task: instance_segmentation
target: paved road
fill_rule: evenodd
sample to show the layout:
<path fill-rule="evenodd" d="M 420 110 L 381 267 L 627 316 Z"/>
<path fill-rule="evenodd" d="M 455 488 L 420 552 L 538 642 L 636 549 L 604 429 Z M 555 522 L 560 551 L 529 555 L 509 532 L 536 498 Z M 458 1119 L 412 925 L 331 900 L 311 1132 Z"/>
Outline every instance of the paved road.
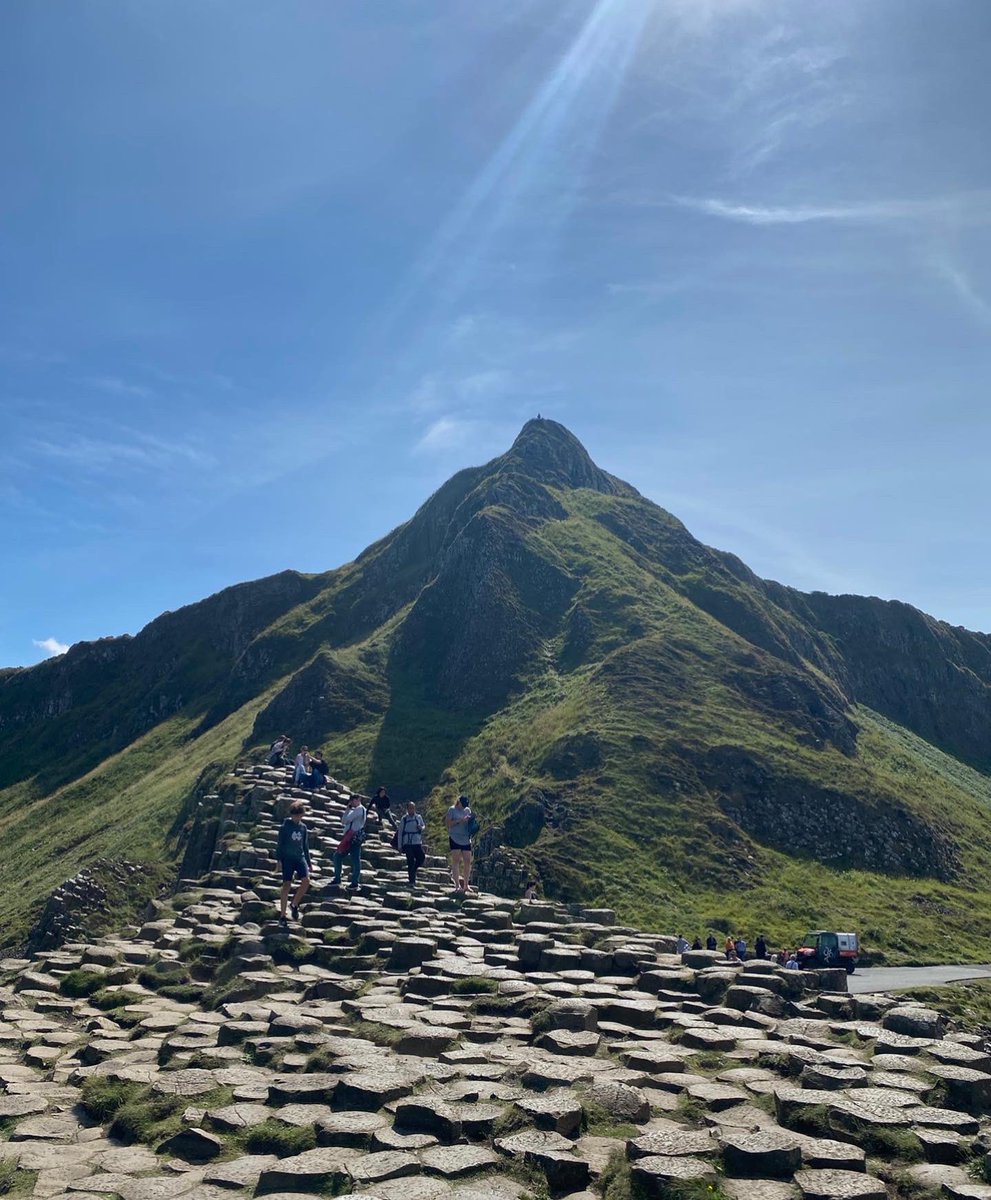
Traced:
<path fill-rule="evenodd" d="M 848 986 L 851 993 L 863 993 L 923 986 L 936 986 L 968 979 L 991 977 L 991 965 L 964 964 L 915 967 L 890 967 L 858 968 L 854 974 L 848 977 Z"/>

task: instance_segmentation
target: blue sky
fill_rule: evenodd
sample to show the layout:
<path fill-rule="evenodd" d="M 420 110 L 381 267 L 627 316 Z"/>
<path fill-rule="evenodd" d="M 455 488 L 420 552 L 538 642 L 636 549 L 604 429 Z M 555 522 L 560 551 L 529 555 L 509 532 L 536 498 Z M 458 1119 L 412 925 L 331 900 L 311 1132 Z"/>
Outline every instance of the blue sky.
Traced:
<path fill-rule="evenodd" d="M 124 632 L 231 583 L 281 570 L 336 567 L 402 520 L 455 469 L 497 455 L 537 410 L 570 426 L 599 462 L 681 517 L 702 540 L 737 553 L 760 573 L 800 587 L 901 597 L 951 622 L 991 630 L 991 533 L 988 528 L 991 332 L 991 174 L 988 148 L 990 5 L 984 0 L 797 3 L 774 0 L 381 0 L 182 0 L 51 5 L 9 0 L 0 9 L 0 511 L 0 664 L 32 663 L 66 643 Z"/>

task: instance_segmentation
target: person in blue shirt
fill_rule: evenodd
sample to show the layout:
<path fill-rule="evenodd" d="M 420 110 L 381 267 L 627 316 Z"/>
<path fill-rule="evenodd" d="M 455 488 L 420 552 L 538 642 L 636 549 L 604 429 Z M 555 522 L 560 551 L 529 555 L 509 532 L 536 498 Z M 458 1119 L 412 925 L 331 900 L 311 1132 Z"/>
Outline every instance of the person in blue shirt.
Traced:
<path fill-rule="evenodd" d="M 297 800 L 291 804 L 288 817 L 284 821 L 279 832 L 277 855 L 281 867 L 283 883 L 281 892 L 280 923 L 287 924 L 286 910 L 294 877 L 298 877 L 300 882 L 291 903 L 292 918 L 299 920 L 299 907 L 309 887 L 312 868 L 308 842 L 308 830 L 302 819 L 305 811 L 304 802 Z"/>

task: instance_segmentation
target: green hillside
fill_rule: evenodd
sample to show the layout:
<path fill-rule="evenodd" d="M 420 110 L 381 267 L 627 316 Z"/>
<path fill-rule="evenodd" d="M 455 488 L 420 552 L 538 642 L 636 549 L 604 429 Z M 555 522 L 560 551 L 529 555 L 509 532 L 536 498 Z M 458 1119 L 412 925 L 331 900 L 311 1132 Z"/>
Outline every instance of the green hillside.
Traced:
<path fill-rule="evenodd" d="M 440 811 L 457 790 L 468 790 L 485 821 L 484 858 L 525 865 L 560 899 L 605 903 L 647 928 L 718 928 L 791 940 L 812 923 L 856 928 L 891 961 L 986 958 L 991 922 L 988 744 L 991 709 L 991 639 L 944 625 L 906 606 L 853 597 L 808 596 L 758 579 L 739 560 L 699 544 L 677 520 L 595 465 L 570 433 L 552 421 L 532 421 L 505 456 L 454 476 L 411 520 L 343 569 L 319 576 L 282 575 L 232 589 L 153 623 L 138 636 L 75 647 L 63 658 L 0 676 L 0 832 L 5 850 L 0 912 L 8 945 L 22 938 L 40 901 L 59 880 L 102 855 L 167 861 L 176 854 L 172 823 L 205 765 L 258 754 L 284 727 L 311 746 L 322 744 L 335 774 L 360 788 L 387 782 L 394 799 L 425 798 L 438 843 Z M 58 770 L 37 769 L 55 754 Z"/>

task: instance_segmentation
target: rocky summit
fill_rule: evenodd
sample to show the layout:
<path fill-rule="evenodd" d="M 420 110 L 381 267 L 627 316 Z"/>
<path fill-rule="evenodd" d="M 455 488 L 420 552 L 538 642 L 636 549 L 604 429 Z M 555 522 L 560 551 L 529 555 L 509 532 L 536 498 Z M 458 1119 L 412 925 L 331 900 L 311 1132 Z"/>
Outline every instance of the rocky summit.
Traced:
<path fill-rule="evenodd" d="M 455 474 L 404 524 L 343 567 L 319 575 L 288 572 L 233 588 L 154 621 L 137 635 L 82 644 L 33 668 L 0 672 L 0 940 L 12 951 L 61 936 L 104 932 L 182 875 L 196 875 L 231 837 L 223 828 L 226 780 L 236 764 L 262 761 L 276 735 L 323 749 L 333 775 L 365 793 L 384 782 L 395 803 L 422 802 L 434 844 L 443 836 L 442 814 L 455 795 L 466 791 L 482 824 L 477 867 L 483 888 L 514 898 L 529 875 L 556 902 L 611 907 L 625 921 L 662 932 L 715 930 L 793 944 L 810 926 L 857 930 L 879 962 L 985 960 L 991 931 L 991 637 L 950 627 L 903 604 L 848 596 L 808 595 L 758 577 L 733 555 L 702 546 L 677 519 L 601 468 L 563 425 L 540 419 L 528 422 L 505 455 Z"/>
<path fill-rule="evenodd" d="M 0 1189 L 21 1195 L 139 1200 L 346 1194 L 383 1200 L 518 1200 L 525 1196 L 738 1200 L 845 1200 L 930 1195 L 972 1200 L 991 1198 L 981 1172 L 991 1140 L 991 1052 L 979 1038 L 955 1032 L 937 1012 L 882 995 L 849 996 L 845 971 L 789 972 L 762 960 L 733 965 L 714 951 L 674 952 L 673 939 L 618 925 L 613 911 L 452 893 L 443 859 L 429 858 L 414 891 L 382 831 L 369 834 L 362 887 L 355 895 L 333 888 L 327 867 L 349 791 L 339 785 L 306 795 L 317 880 L 299 920 L 286 928 L 275 919 L 279 886 L 273 855 L 279 822 L 296 793 L 287 773 L 257 766 L 229 776 L 222 821 L 230 836 L 200 877 L 182 879 L 170 901 L 152 903 L 142 924 L 0 964 Z"/>

